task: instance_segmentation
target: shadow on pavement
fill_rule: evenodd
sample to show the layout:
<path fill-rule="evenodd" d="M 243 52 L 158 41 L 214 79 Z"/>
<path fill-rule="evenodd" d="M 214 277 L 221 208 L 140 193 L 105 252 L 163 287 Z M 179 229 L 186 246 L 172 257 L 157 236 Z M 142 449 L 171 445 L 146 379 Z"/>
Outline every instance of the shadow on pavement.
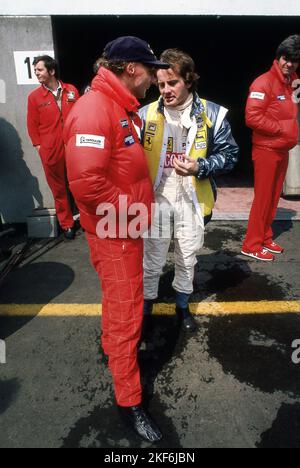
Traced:
<path fill-rule="evenodd" d="M 282 404 L 281 408 L 279 409 L 277 417 L 273 423 L 272 427 L 264 433 L 262 434 L 260 442 L 256 444 L 256 448 L 300 448 L 300 406 L 299 402 L 294 404 Z"/>
<path fill-rule="evenodd" d="M 239 381 L 251 386 L 258 390 L 272 394 L 276 391 L 287 393 L 291 396 L 299 398 L 300 394 L 300 378 L 299 367 L 292 362 L 293 351 L 292 344 L 297 337 L 300 323 L 298 314 L 265 314 L 263 315 L 252 315 L 242 316 L 232 315 L 224 317 L 211 317 L 207 329 L 209 355 L 220 363 L 225 373 L 232 375 Z"/>
<path fill-rule="evenodd" d="M 89 415 L 78 419 L 62 442 L 62 448 L 74 448 L 78 447 L 93 448 L 101 448 L 152 447 L 141 439 L 132 431 L 125 426 L 120 417 L 113 396 L 113 387 L 109 370 L 100 345 L 100 337 L 97 333 L 96 340 L 96 345 L 100 350 L 100 357 L 101 361 L 99 372 L 105 374 L 105 378 L 99 380 L 99 386 L 103 387 L 103 393 L 109 391 L 109 396 L 101 405 L 97 404 Z M 178 343 L 179 330 L 173 317 L 169 318 L 153 317 L 153 323 L 150 331 L 150 337 L 147 341 L 147 350 L 139 352 L 139 362 L 141 370 L 141 376 L 144 392 L 143 399 L 145 406 L 149 408 L 150 413 L 160 426 L 165 436 L 162 441 L 154 445 L 154 447 L 180 447 L 180 441 L 171 419 L 167 415 L 168 406 L 160 401 L 159 395 L 154 394 L 154 386 L 157 375 L 166 363 L 173 357 L 174 349 Z"/>
<path fill-rule="evenodd" d="M 288 220 L 286 221 L 278 221 L 274 222 L 272 227 L 274 235 L 274 239 L 277 239 L 282 233 L 291 231 L 293 229 L 294 225 L 293 221 L 292 220 Z"/>
<path fill-rule="evenodd" d="M 21 386 L 21 384 L 18 379 L 12 379 L 10 380 L 0 380 L 0 415 L 4 413 L 9 407 L 15 399 L 17 394 L 18 393 Z"/>
<path fill-rule="evenodd" d="M 29 264 L 18 268 L 11 273 L 2 284 L 0 288 L 0 301 L 1 305 L 0 318 L 0 338 L 4 339 L 21 328 L 38 314 L 39 307 L 35 308 L 34 316 L 5 316 L 5 304 L 28 304 L 43 305 L 47 304 L 66 290 L 73 283 L 75 275 L 74 271 L 68 266 L 64 264 L 56 262 L 41 262 L 39 263 Z"/>

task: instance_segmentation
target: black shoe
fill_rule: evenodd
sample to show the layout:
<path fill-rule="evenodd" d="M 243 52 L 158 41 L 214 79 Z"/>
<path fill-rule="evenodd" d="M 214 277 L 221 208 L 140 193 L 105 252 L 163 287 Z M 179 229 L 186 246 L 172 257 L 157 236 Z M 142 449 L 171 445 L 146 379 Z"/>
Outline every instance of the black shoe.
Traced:
<path fill-rule="evenodd" d="M 152 443 L 160 441 L 163 437 L 161 432 L 148 413 L 143 409 L 142 404 L 137 406 L 125 407 L 118 406 L 119 411 L 123 420 L 141 437 L 145 440 Z"/>
<path fill-rule="evenodd" d="M 181 322 L 182 329 L 187 332 L 194 332 L 197 330 L 197 326 L 194 318 L 191 314 L 188 308 L 184 309 L 176 308 L 176 312 L 178 317 Z"/>
<path fill-rule="evenodd" d="M 65 239 L 68 240 L 74 240 L 76 231 L 75 228 L 76 227 L 71 227 L 73 228 L 69 228 L 63 231 Z"/>

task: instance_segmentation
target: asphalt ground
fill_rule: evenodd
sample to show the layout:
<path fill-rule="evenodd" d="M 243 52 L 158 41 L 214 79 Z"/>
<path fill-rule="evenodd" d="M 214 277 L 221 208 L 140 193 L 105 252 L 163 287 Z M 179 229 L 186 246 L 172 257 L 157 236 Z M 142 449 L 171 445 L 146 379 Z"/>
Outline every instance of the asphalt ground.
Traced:
<path fill-rule="evenodd" d="M 154 446 L 158 449 L 185 449 L 211 447 L 255 448 L 300 447 L 300 365 L 293 362 L 292 357 L 300 357 L 291 344 L 300 338 L 300 288 L 299 279 L 300 261 L 299 248 L 300 222 L 275 222 L 275 236 L 286 249 L 285 254 L 277 257 L 276 262 L 268 264 L 242 257 L 239 253 L 246 226 L 245 222 L 226 222 L 212 221 L 207 228 L 205 244 L 196 267 L 195 291 L 191 299 L 199 330 L 193 335 L 186 335 L 181 331 L 174 314 L 174 293 L 171 286 L 173 271 L 171 251 L 160 286 L 160 295 L 150 333 L 139 354 L 146 404 L 165 435 L 164 440 Z M 97 276 L 90 264 L 88 250 L 83 233 L 79 232 L 75 242 L 36 241 L 31 245 L 22 264 L 8 275 L 0 287 L 0 338 L 6 347 L 6 363 L 0 364 L 0 447 L 18 447 L 105 448 L 109 449 L 151 447 L 124 427 L 115 408 L 111 377 L 102 355 L 100 340 L 101 318 L 101 295 Z M 24 239 L 20 238 L 15 242 L 15 251 Z"/>

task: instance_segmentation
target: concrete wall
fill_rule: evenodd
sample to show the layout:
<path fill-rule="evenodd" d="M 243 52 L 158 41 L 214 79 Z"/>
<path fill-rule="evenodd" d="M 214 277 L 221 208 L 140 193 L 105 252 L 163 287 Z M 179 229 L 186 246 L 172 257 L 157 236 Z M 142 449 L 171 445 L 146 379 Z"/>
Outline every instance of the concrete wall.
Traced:
<path fill-rule="evenodd" d="M 27 216 L 37 206 L 53 207 L 53 198 L 45 180 L 44 173 L 39 158 L 28 137 L 26 125 L 27 103 L 27 95 L 38 85 L 18 85 L 17 81 L 14 58 L 14 51 L 36 51 L 43 50 L 48 51 L 53 50 L 53 43 L 51 23 L 50 17 L 40 17 L 36 18 L 30 17 L 0 17 L 0 42 L 1 46 L 0 53 L 0 213 L 5 223 L 24 222 Z"/>

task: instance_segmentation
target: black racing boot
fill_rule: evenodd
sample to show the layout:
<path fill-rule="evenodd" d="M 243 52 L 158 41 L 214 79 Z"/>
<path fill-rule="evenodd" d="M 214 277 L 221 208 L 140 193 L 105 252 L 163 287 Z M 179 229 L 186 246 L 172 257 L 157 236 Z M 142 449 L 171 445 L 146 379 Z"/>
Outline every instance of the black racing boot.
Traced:
<path fill-rule="evenodd" d="M 118 409 L 122 418 L 128 426 L 132 428 L 137 434 L 145 440 L 152 443 L 160 441 L 163 437 L 163 436 L 160 430 L 154 422 L 151 417 L 141 405 L 137 406 L 126 407 L 118 406 Z"/>
<path fill-rule="evenodd" d="M 176 310 L 177 316 L 181 323 L 182 329 L 187 332 L 194 332 L 197 330 L 197 326 L 194 318 L 190 312 L 188 307 L 183 309 L 176 306 Z"/>

